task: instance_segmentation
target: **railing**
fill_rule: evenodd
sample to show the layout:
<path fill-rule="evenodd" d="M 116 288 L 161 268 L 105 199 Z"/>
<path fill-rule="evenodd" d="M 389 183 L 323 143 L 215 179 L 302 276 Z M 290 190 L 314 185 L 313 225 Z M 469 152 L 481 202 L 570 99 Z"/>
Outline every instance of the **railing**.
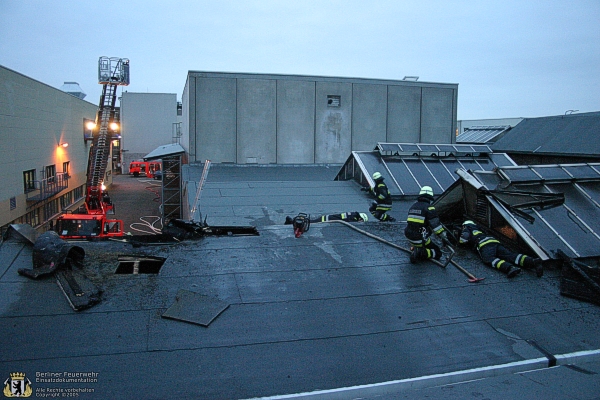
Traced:
<path fill-rule="evenodd" d="M 35 187 L 26 192 L 27 197 L 27 201 L 40 201 L 51 197 L 68 188 L 68 183 L 69 175 L 62 173 L 57 173 L 55 176 L 40 180 L 33 181 Z"/>

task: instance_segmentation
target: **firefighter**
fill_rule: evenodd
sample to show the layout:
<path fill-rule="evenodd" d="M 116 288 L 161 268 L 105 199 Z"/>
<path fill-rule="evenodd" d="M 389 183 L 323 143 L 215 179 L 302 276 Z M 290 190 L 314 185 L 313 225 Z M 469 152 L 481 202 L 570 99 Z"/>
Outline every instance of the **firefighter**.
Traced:
<path fill-rule="evenodd" d="M 518 254 L 506 248 L 494 237 L 486 234 L 471 220 L 465 220 L 462 226 L 462 230 L 460 234 L 459 244 L 473 246 L 478 252 L 483 262 L 488 265 L 506 274 L 508 278 L 512 278 L 518 275 L 521 271 L 521 267 L 535 269 L 537 277 L 543 276 L 543 269 L 541 259 L 537 258 L 533 258 L 523 254 Z"/>
<path fill-rule="evenodd" d="M 420 190 L 417 200 L 410 208 L 408 212 L 407 225 L 404 232 L 412 247 L 410 258 L 411 263 L 415 263 L 420 260 L 431 259 L 440 260 L 442 253 L 440 247 L 431 240 L 430 236 L 432 232 L 440 237 L 444 244 L 448 244 L 447 235 L 435 209 L 430 203 L 434 200 L 432 187 L 428 186 L 423 186 Z"/>
<path fill-rule="evenodd" d="M 380 172 L 374 172 L 372 177 L 375 182 L 375 186 L 373 188 L 367 187 L 360 190 L 371 192 L 375 196 L 376 200 L 372 202 L 369 210 L 374 217 L 383 222 L 392 222 L 397 220 L 386 213 L 392 209 L 392 202 L 391 195 L 387 186 L 384 182 L 384 179 Z"/>
<path fill-rule="evenodd" d="M 364 222 L 368 221 L 368 217 L 366 213 L 361 213 L 354 211 L 356 212 L 349 212 L 337 214 L 333 214 L 323 215 L 315 217 L 309 218 L 311 223 L 318 223 L 330 221 L 339 220 L 350 222 Z M 286 216 L 285 225 L 293 224 L 294 217 Z"/>

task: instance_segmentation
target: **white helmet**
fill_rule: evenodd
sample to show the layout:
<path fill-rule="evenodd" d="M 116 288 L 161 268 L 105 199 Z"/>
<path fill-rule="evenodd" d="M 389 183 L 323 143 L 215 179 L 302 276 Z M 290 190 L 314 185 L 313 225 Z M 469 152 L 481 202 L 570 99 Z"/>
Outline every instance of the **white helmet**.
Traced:
<path fill-rule="evenodd" d="M 373 179 L 376 180 L 381 179 L 382 177 L 381 173 L 379 172 L 374 172 L 372 176 Z"/>
<path fill-rule="evenodd" d="M 366 222 L 368 221 L 368 217 L 366 213 L 359 213 L 360 216 L 363 221 Z"/>
<path fill-rule="evenodd" d="M 420 191 L 419 194 L 420 195 L 428 195 L 432 197 L 433 197 L 433 191 L 431 187 L 429 186 L 423 186 Z"/>

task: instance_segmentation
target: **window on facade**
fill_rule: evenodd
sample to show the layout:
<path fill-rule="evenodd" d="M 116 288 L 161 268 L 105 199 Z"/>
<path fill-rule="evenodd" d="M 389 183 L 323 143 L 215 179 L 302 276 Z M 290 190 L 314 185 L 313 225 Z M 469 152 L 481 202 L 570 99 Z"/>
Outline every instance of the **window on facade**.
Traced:
<path fill-rule="evenodd" d="M 26 214 L 22 218 L 23 222 L 28 224 L 32 226 L 33 227 L 40 225 L 40 220 L 39 215 L 40 209 L 38 208 Z"/>
<path fill-rule="evenodd" d="M 62 171 L 66 178 L 70 176 L 70 161 L 65 161 L 67 162 L 63 162 L 63 171 Z"/>
<path fill-rule="evenodd" d="M 60 199 L 60 205 L 62 210 L 64 210 L 68 208 L 69 206 L 73 204 L 73 191 L 70 191 L 63 195 Z"/>
<path fill-rule="evenodd" d="M 56 169 L 55 165 L 50 165 L 46 166 L 44 171 L 45 173 L 45 178 L 49 181 L 53 181 L 56 175 Z"/>
<path fill-rule="evenodd" d="M 83 198 L 84 188 L 83 184 L 82 186 L 78 187 L 73 190 L 73 193 L 74 201 L 78 201 L 79 199 Z"/>
<path fill-rule="evenodd" d="M 36 173 L 35 169 L 31 169 L 33 170 L 24 171 L 23 173 L 24 191 L 26 193 L 35 190 L 35 185 Z"/>
<path fill-rule="evenodd" d="M 341 105 L 341 96 L 337 95 L 328 95 L 327 98 L 327 106 L 330 107 L 340 107 Z"/>

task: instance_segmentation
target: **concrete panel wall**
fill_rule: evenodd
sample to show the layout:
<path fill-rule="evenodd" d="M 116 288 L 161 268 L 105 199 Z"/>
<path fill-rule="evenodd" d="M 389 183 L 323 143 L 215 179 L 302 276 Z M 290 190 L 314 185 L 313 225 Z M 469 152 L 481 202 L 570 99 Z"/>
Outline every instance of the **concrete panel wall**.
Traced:
<path fill-rule="evenodd" d="M 180 143 L 187 153 L 190 160 L 195 160 L 195 142 L 196 138 L 194 133 L 191 137 L 190 134 L 190 123 L 192 120 L 192 114 L 195 113 L 195 77 L 190 77 L 189 74 L 182 94 L 182 106 L 184 103 L 187 107 L 182 107 L 181 126 L 181 131 L 182 135 Z"/>
<path fill-rule="evenodd" d="M 188 123 L 190 162 L 200 162 L 210 158 L 213 162 L 298 164 L 307 163 L 344 163 L 352 150 L 372 150 L 378 142 L 426 142 L 451 143 L 455 140 L 457 84 L 445 84 L 364 79 L 261 74 L 206 72 L 190 71 L 185 89 L 190 92 L 182 97 L 185 119 Z"/>
<path fill-rule="evenodd" d="M 454 97 L 454 91 L 450 89 L 426 87 L 422 89 L 422 104 L 421 135 L 420 142 L 425 143 L 452 143 L 455 136 L 454 130 L 457 123 L 454 118 L 454 125 L 450 124 L 453 119 Z"/>
<path fill-rule="evenodd" d="M 315 81 L 277 80 L 277 164 L 309 164 L 315 162 L 314 132 L 315 128 Z"/>
<path fill-rule="evenodd" d="M 276 81 L 263 79 L 242 79 L 237 81 L 237 164 L 243 164 L 250 163 L 267 164 L 276 162 L 277 140 L 276 131 L 277 127 L 276 92 Z"/>
<path fill-rule="evenodd" d="M 147 154 L 160 146 L 172 143 L 173 125 L 177 120 L 177 95 L 164 93 L 137 93 L 123 91 L 121 100 L 122 142 L 122 148 L 130 153 L 142 153 Z"/>
<path fill-rule="evenodd" d="M 387 120 L 387 85 L 353 84 L 352 132 L 352 150 L 357 151 L 368 151 L 373 150 L 377 142 L 386 142 Z"/>
<path fill-rule="evenodd" d="M 421 129 L 421 92 L 422 88 L 419 86 L 396 86 L 390 85 L 388 88 L 388 119 L 387 142 L 394 143 L 411 143 L 420 141 Z"/>
<path fill-rule="evenodd" d="M 347 159 L 351 152 L 351 123 L 352 101 L 352 84 L 348 83 L 326 82 L 316 82 L 315 126 L 315 163 L 343 163 Z M 332 100 L 332 96 L 339 96 L 339 105 L 335 106 L 335 100 Z"/>
<path fill-rule="evenodd" d="M 237 114 L 236 78 L 211 78 L 197 77 L 196 82 L 196 106 L 195 110 L 196 150 L 196 161 L 203 161 L 207 159 L 219 163 L 228 162 L 235 163 L 237 159 L 237 147 L 236 143 L 237 137 Z"/>

